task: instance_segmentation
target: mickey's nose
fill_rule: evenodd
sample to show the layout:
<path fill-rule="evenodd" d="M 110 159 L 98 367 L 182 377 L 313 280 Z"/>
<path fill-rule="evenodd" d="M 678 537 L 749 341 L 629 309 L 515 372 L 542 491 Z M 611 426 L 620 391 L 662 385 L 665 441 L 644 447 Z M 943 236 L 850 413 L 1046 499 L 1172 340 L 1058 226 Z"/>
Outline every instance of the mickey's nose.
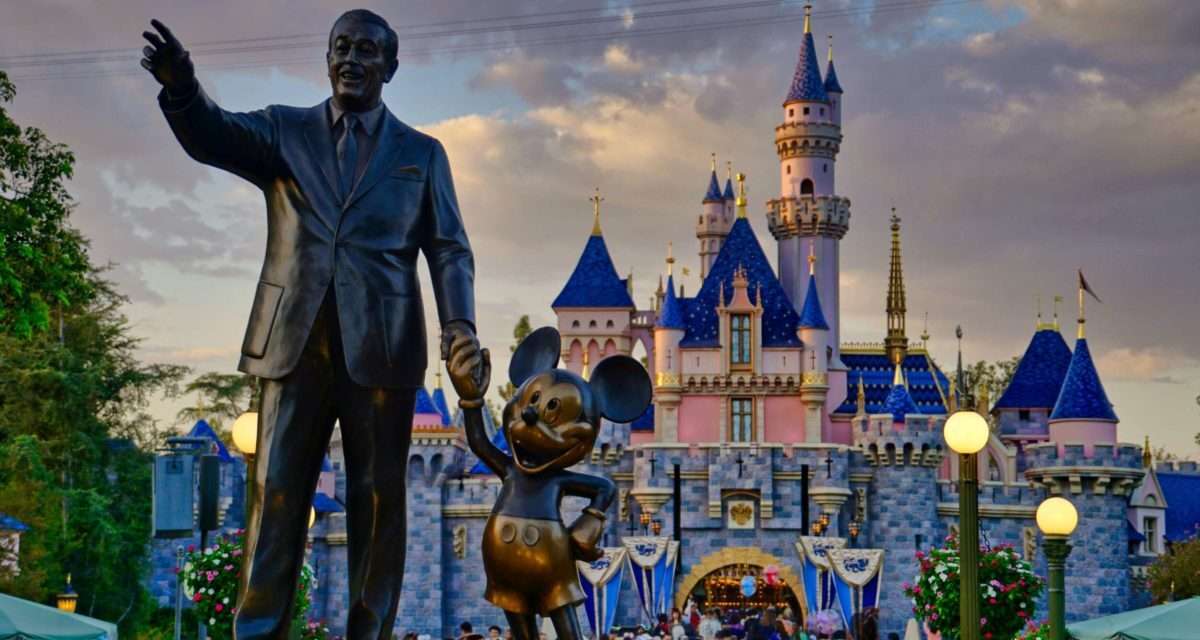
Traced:
<path fill-rule="evenodd" d="M 526 424 L 530 426 L 537 424 L 538 420 L 538 413 L 535 407 L 531 406 L 527 406 L 521 413 L 521 417 Z"/>

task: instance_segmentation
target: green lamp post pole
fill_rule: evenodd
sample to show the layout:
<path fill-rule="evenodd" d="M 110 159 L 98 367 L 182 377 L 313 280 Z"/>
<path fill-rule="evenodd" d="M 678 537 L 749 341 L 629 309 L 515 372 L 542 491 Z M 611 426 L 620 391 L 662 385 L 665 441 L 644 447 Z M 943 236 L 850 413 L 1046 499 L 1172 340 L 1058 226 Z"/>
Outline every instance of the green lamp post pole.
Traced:
<path fill-rule="evenodd" d="M 978 458 L 976 453 L 960 454 L 959 491 L 960 538 L 959 542 L 960 562 L 960 640 L 980 640 L 980 605 L 978 571 L 979 535 L 978 524 Z"/>
<path fill-rule="evenodd" d="M 959 454 L 959 576 L 960 584 L 959 639 L 964 640 L 980 640 L 980 604 L 978 570 L 979 536 L 978 505 L 978 463 L 977 455 L 986 445 L 990 437 L 990 428 L 985 418 L 975 411 L 964 410 L 956 412 L 949 417 L 944 426 L 944 436 L 950 448 Z"/>
<path fill-rule="evenodd" d="M 1071 550 L 1068 540 L 1078 523 L 1078 513 L 1071 502 L 1061 497 L 1052 497 L 1043 501 L 1039 506 L 1036 513 L 1037 524 L 1044 537 L 1043 547 L 1047 561 L 1049 588 L 1048 598 L 1050 630 L 1051 640 L 1067 640 L 1065 616 L 1065 564 Z"/>

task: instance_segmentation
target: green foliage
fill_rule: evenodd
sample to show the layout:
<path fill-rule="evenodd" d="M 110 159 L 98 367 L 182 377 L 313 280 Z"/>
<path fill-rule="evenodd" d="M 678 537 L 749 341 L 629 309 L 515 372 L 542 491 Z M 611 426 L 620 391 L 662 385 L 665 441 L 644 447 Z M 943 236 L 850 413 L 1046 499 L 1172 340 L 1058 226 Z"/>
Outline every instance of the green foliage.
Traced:
<path fill-rule="evenodd" d="M 986 390 L 990 403 L 994 403 L 1008 386 L 1020 361 L 1018 355 L 1006 360 L 1000 360 L 990 363 L 980 360 L 966 369 L 968 383 L 977 398 L 981 391 Z"/>
<path fill-rule="evenodd" d="M 528 315 L 522 315 L 513 328 L 513 335 L 514 341 L 510 348 L 510 353 L 514 353 L 519 345 L 532 331 L 532 329 Z M 506 381 L 503 385 L 498 385 L 497 390 L 502 399 L 507 403 L 512 397 L 516 390 L 515 386 L 510 382 Z M 497 419 L 496 424 L 500 423 Z"/>
<path fill-rule="evenodd" d="M 985 640 L 996 640 L 1012 638 L 1028 625 L 1044 583 L 1008 544 L 990 548 L 980 548 L 979 557 L 980 636 Z M 916 556 L 921 566 L 914 584 L 905 583 L 902 588 L 913 603 L 913 614 L 933 631 L 949 639 L 959 638 L 959 608 L 960 604 L 959 551 L 957 539 L 952 536 L 947 539 L 945 547 L 931 549 L 928 553 L 918 552 Z"/>
<path fill-rule="evenodd" d="M 65 146 L 51 142 L 40 130 L 32 127 L 22 128 L 11 119 L 3 106 L 15 98 L 15 88 L 4 73 L 0 71 L 0 333 L 25 338 L 50 329 L 52 312 L 85 304 L 93 295 L 86 241 L 66 222 L 73 205 L 64 185 L 73 173 L 74 156 Z"/>
<path fill-rule="evenodd" d="M 1158 557 L 1148 570 L 1148 586 L 1155 602 L 1160 603 L 1172 600 L 1179 600 L 1200 596 L 1200 537 L 1193 536 L 1189 541 L 1175 543 L 1170 546 L 1169 552 Z"/>
<path fill-rule="evenodd" d="M 232 638 L 232 627 L 242 562 L 244 539 L 242 531 L 231 535 L 218 537 L 215 544 L 205 549 L 189 548 L 180 577 L 185 587 L 185 594 L 191 593 L 192 607 L 200 620 L 206 624 L 209 637 L 218 640 Z M 293 635 L 307 634 L 319 630 L 305 621 L 311 605 L 311 589 L 315 581 L 315 576 L 311 568 L 306 564 L 302 568 L 297 590 L 293 619 Z"/>

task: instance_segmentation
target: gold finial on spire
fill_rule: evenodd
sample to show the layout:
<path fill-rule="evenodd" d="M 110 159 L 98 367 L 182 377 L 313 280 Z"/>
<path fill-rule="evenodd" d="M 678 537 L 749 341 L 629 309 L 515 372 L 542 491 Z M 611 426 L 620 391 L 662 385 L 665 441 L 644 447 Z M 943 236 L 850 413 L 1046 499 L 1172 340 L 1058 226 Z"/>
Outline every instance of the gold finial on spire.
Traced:
<path fill-rule="evenodd" d="M 1042 305 L 1042 298 L 1040 294 L 1035 294 L 1036 318 L 1036 323 L 1035 327 L 1037 331 L 1052 329 L 1057 330 L 1057 318 L 1055 315 L 1055 322 L 1045 322 L 1043 318 Z M 1055 296 L 1056 303 L 1060 298 L 1059 296 Z"/>
<path fill-rule="evenodd" d="M 1077 270 L 1078 278 L 1078 303 L 1079 307 L 1078 328 L 1078 339 L 1085 339 L 1085 326 L 1086 320 L 1085 316 L 1084 293 L 1091 295 L 1097 302 L 1102 302 L 1088 284 L 1081 269 Z"/>
<path fill-rule="evenodd" d="M 900 385 L 906 385 L 905 379 L 903 375 L 900 363 L 896 363 L 894 366 L 893 386 Z"/>
<path fill-rule="evenodd" d="M 711 171 L 715 174 L 717 166 L 716 153 L 711 151 Z"/>
<path fill-rule="evenodd" d="M 580 376 L 585 380 L 588 380 L 590 377 L 589 360 L 589 352 L 585 349 L 582 355 L 582 367 Z"/>
<path fill-rule="evenodd" d="M 727 180 L 732 180 L 733 176 L 732 166 L 732 162 L 731 161 L 727 161 Z"/>
<path fill-rule="evenodd" d="M 928 314 L 927 310 L 924 314 L 923 330 L 922 331 L 921 338 L 924 343 L 928 343 L 930 336 L 928 329 Z"/>
<path fill-rule="evenodd" d="M 811 3 L 806 3 L 804 7 L 804 33 L 806 34 L 811 33 L 811 13 L 812 7 Z"/>
<path fill-rule="evenodd" d="M 866 411 L 866 406 L 865 391 L 863 379 L 863 375 L 860 373 L 857 387 L 856 408 L 857 408 L 856 415 L 865 415 Z"/>
<path fill-rule="evenodd" d="M 810 239 L 809 255 L 807 259 L 809 266 L 809 275 L 812 276 L 815 274 L 815 265 L 817 261 L 815 254 L 815 238 Z"/>
<path fill-rule="evenodd" d="M 666 259 L 667 271 L 668 276 L 672 275 L 673 271 L 673 264 L 675 263 L 675 259 L 673 256 L 673 242 L 669 240 L 667 255 Z"/>
<path fill-rule="evenodd" d="M 1145 435 L 1142 460 L 1143 462 L 1143 467 L 1148 469 L 1153 467 L 1153 455 L 1150 440 L 1148 435 Z"/>
<path fill-rule="evenodd" d="M 602 235 L 600 223 L 600 203 L 604 201 L 604 197 L 601 197 L 599 188 L 595 187 L 595 194 L 588 199 L 593 205 L 594 221 L 592 233 L 593 236 L 598 236 Z"/>
<path fill-rule="evenodd" d="M 833 63 L 833 38 L 832 34 L 828 34 L 828 50 L 827 59 L 829 63 Z"/>
<path fill-rule="evenodd" d="M 746 218 L 746 192 L 745 181 L 746 175 L 740 172 L 736 174 L 735 178 L 738 184 L 738 193 L 736 202 L 737 208 L 737 217 L 741 219 Z"/>
<path fill-rule="evenodd" d="M 1058 314 L 1058 307 L 1059 303 L 1063 302 L 1064 298 L 1060 295 L 1055 295 L 1053 298 L 1053 326 L 1054 330 L 1059 330 L 1060 326 Z"/>
<path fill-rule="evenodd" d="M 442 389 L 442 379 L 441 362 L 439 359 L 437 369 L 435 375 L 435 389 Z"/>
<path fill-rule="evenodd" d="M 951 380 L 949 384 L 950 389 L 949 406 L 949 413 L 952 414 L 958 410 L 958 386 Z"/>

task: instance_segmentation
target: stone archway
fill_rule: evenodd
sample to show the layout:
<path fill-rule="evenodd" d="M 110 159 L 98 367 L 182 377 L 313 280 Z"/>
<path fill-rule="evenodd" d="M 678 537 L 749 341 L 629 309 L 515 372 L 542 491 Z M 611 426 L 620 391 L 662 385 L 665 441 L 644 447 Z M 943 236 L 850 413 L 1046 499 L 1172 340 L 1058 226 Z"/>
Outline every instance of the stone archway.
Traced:
<path fill-rule="evenodd" d="M 711 574 L 729 565 L 748 564 L 763 567 L 774 565 L 780 569 L 780 577 L 792 587 L 797 597 L 803 618 L 807 619 L 808 613 L 803 591 L 803 582 L 790 566 L 778 557 L 753 547 L 727 547 L 704 557 L 692 567 L 675 592 L 675 606 L 682 608 L 686 603 L 687 598 L 702 580 Z"/>

